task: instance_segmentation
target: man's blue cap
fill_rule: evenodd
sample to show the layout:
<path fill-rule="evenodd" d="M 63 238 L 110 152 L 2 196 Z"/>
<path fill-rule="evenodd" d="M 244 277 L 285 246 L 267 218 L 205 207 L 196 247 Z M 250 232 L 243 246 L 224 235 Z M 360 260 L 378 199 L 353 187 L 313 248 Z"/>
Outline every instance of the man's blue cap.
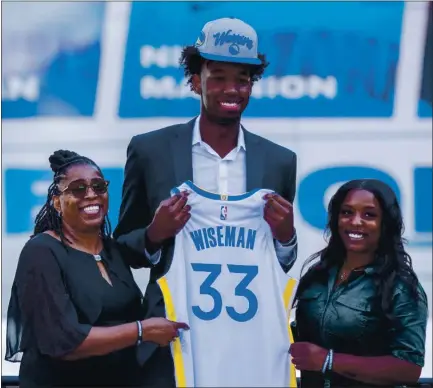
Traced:
<path fill-rule="evenodd" d="M 262 63 L 258 56 L 258 39 L 256 31 L 249 25 L 239 19 L 233 18 L 221 18 L 205 24 L 194 46 L 199 50 L 201 57 L 209 60 L 227 62 L 255 65 L 259 65 Z"/>

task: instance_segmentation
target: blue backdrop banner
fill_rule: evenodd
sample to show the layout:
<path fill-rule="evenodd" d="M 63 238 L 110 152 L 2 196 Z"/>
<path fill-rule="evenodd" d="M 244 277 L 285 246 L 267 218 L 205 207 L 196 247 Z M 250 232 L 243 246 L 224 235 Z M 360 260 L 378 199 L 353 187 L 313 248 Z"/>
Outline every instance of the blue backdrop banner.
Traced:
<path fill-rule="evenodd" d="M 49 116 L 66 117 L 93 116 L 99 75 L 102 32 L 105 4 L 94 2 L 9 2 L 2 5 L 4 18 L 2 18 L 2 119 L 12 119 Z"/>
<path fill-rule="evenodd" d="M 204 24 L 213 19 L 230 16 L 241 18 L 257 30 L 259 38 L 259 50 L 267 55 L 270 64 L 263 79 L 254 88 L 252 100 L 246 112 L 246 116 L 255 117 L 390 117 L 393 113 L 395 82 L 395 72 L 399 57 L 399 49 L 404 3 L 340 2 L 331 3 L 291 2 L 169 2 L 162 5 L 157 3 L 135 2 L 132 6 L 123 77 L 119 116 L 125 118 L 162 116 L 169 117 L 190 117 L 197 113 L 197 102 L 185 84 L 182 69 L 177 65 L 182 46 L 194 44 Z"/>

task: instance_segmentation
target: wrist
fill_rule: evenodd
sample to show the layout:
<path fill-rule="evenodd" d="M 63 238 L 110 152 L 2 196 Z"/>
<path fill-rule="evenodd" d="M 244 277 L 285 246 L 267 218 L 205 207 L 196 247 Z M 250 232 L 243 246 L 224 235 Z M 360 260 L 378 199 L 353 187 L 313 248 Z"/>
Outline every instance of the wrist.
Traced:
<path fill-rule="evenodd" d="M 281 245 L 285 246 L 290 245 L 293 241 L 295 235 L 295 231 L 293 227 L 290 232 L 286 235 L 282 237 L 284 238 L 278 239 L 278 240 Z"/>
<path fill-rule="evenodd" d="M 153 250 L 156 252 L 159 249 L 163 239 L 160 238 L 155 230 L 154 226 L 152 224 L 146 229 L 145 236 L 146 247 L 149 252 Z"/>
<path fill-rule="evenodd" d="M 157 234 L 155 230 L 155 227 L 153 223 L 151 223 L 146 230 L 146 236 L 149 241 L 153 244 L 157 244 L 159 241 L 158 235 Z"/>
<path fill-rule="evenodd" d="M 148 320 L 142 320 L 141 323 L 142 331 L 142 335 L 141 340 L 144 341 L 150 341 L 149 328 L 149 324 Z"/>
<path fill-rule="evenodd" d="M 288 246 L 292 244 L 293 242 L 294 233 L 293 233 L 290 238 L 285 238 L 277 241 L 283 246 Z"/>
<path fill-rule="evenodd" d="M 289 246 L 291 244 L 292 240 L 292 238 L 288 239 L 284 239 L 280 240 L 277 241 L 283 246 Z"/>

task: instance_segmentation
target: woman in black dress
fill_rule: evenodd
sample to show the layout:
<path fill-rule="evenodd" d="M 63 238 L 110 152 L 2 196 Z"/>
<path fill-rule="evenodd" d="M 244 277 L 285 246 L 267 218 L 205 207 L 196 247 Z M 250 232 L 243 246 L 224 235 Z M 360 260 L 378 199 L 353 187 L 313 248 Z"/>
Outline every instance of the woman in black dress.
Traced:
<path fill-rule="evenodd" d="M 306 264 L 319 257 L 319 262 L 312 266 L 300 281 L 297 292 L 296 324 L 294 330 L 296 341 L 291 347 L 292 361 L 301 372 L 301 387 L 323 387 L 326 380 L 332 387 L 351 386 L 391 386 L 417 383 L 424 363 L 427 316 L 427 300 L 426 295 L 413 270 L 409 254 L 405 251 L 402 238 L 403 228 L 402 214 L 396 196 L 390 187 L 377 180 L 364 179 L 351 181 L 343 185 L 331 200 L 328 211 L 329 217 L 328 230 L 330 237 L 328 246 L 314 255 Z"/>
<path fill-rule="evenodd" d="M 7 318 L 7 343 L 6 360 L 15 362 L 20 361 L 20 387 L 53 386 L 138 386 L 140 369 L 136 359 L 136 345 L 144 341 L 156 342 L 161 346 L 167 346 L 178 334 L 178 329 L 188 329 L 185 324 L 172 322 L 160 317 L 143 320 L 142 294 L 134 280 L 130 267 L 139 268 L 149 264 L 145 258 L 120 246 L 112 239 L 107 215 L 108 209 L 108 182 L 104 180 L 102 172 L 93 161 L 70 151 L 57 151 L 49 159 L 55 177 L 48 191 L 47 201 L 36 218 L 34 234 L 24 247 L 20 256 L 11 295 Z"/>

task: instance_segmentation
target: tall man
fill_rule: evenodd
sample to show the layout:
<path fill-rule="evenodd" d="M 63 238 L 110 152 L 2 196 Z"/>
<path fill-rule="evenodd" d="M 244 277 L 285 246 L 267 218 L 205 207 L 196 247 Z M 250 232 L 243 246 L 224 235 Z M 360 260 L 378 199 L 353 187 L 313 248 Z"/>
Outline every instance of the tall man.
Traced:
<path fill-rule="evenodd" d="M 241 116 L 248 104 L 254 83 L 261 78 L 268 64 L 265 55 L 258 53 L 258 39 L 254 29 L 239 19 L 224 18 L 208 22 L 203 28 L 195 44 L 184 48 L 180 60 L 191 89 L 200 96 L 200 115 L 187 123 L 175 125 L 133 137 L 128 147 L 122 201 L 119 220 L 114 236 L 120 242 L 146 255 L 153 265 L 145 299 L 149 316 L 165 316 L 163 298 L 156 280 L 167 272 L 172 260 L 174 237 L 190 218 L 190 207 L 187 203 L 187 194 L 182 194 L 169 198 L 170 189 L 190 179 L 198 186 L 208 191 L 223 194 L 240 194 L 256 188 L 267 188 L 279 193 L 269 195 L 265 206 L 264 217 L 273 232 L 277 257 L 283 269 L 287 272 L 296 260 L 297 242 L 293 221 L 293 203 L 296 186 L 296 153 L 249 132 L 240 125 Z M 169 350 L 147 342 L 139 350 L 139 361 L 143 363 L 144 383 L 148 385 L 174 386 L 173 366 Z"/>

